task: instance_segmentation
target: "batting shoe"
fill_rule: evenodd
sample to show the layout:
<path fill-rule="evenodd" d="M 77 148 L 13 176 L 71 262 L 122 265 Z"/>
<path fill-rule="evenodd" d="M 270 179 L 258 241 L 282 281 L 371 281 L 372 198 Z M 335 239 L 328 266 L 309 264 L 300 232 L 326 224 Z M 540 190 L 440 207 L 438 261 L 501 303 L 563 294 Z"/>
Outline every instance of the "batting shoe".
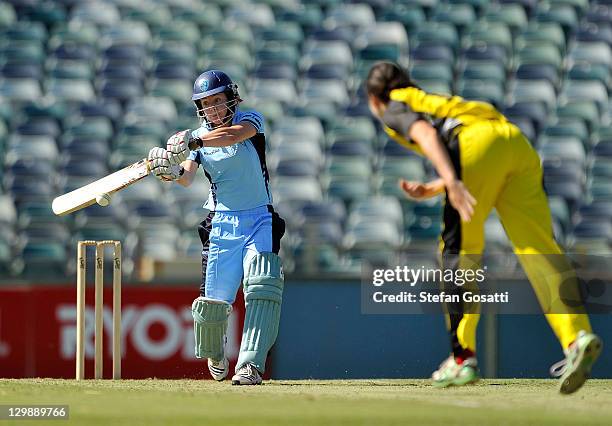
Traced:
<path fill-rule="evenodd" d="M 599 356 L 603 346 L 602 340 L 597 335 L 580 331 L 575 341 L 566 350 L 566 358 L 550 367 L 550 374 L 555 377 L 560 377 L 559 390 L 560 394 L 570 394 L 576 392 L 585 382 L 590 376 L 592 366 Z"/>
<path fill-rule="evenodd" d="M 223 381 L 227 377 L 229 370 L 229 360 L 225 357 L 220 361 L 215 361 L 209 358 L 208 361 L 208 366 L 210 373 L 214 380 L 219 381 Z"/>
<path fill-rule="evenodd" d="M 262 379 L 260 373 L 252 364 L 248 363 L 238 369 L 232 379 L 232 385 L 258 385 L 262 383 Z"/>
<path fill-rule="evenodd" d="M 433 386 L 438 387 L 461 386 L 476 382 L 480 379 L 477 364 L 477 359 L 473 357 L 466 358 L 459 364 L 452 354 L 439 366 L 438 370 L 434 371 L 432 375 Z"/>

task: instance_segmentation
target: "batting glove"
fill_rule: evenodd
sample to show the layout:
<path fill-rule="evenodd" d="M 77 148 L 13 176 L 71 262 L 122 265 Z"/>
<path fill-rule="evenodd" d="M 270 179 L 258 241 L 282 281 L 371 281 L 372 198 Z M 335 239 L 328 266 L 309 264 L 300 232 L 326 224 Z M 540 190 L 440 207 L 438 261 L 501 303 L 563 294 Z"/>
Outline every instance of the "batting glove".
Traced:
<path fill-rule="evenodd" d="M 170 163 L 168 153 L 164 148 L 156 147 L 149 151 L 148 159 L 151 171 L 157 178 L 163 181 L 174 181 L 180 178 L 184 172 L 184 168 L 179 165 Z"/>
<path fill-rule="evenodd" d="M 173 135 L 168 139 L 166 148 L 168 155 L 168 159 L 172 165 L 179 165 L 188 158 L 189 152 L 188 144 L 190 139 L 191 134 L 191 130 L 187 129 L 179 132 Z"/>

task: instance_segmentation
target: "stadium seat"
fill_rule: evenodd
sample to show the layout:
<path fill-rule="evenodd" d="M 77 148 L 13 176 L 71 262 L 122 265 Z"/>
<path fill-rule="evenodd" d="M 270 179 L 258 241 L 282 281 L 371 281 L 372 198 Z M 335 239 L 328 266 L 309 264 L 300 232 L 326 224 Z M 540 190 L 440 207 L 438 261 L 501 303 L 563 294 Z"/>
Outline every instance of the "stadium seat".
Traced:
<path fill-rule="evenodd" d="M 569 53 L 568 60 L 575 62 L 582 62 L 582 61 L 593 64 L 602 64 L 609 67 L 612 66 L 612 48 L 605 42 L 576 42 L 573 46 Z"/>
<path fill-rule="evenodd" d="M 506 77 L 506 71 L 503 65 L 494 61 L 465 61 L 461 73 L 461 77 L 465 79 L 477 79 L 485 81 L 494 81 L 501 84 L 505 83 Z"/>
<path fill-rule="evenodd" d="M 275 27 L 263 28 L 257 36 L 264 42 L 273 41 L 292 44 L 297 46 L 303 42 L 304 38 L 304 33 L 301 27 L 296 22 L 284 21 L 277 21 Z"/>
<path fill-rule="evenodd" d="M 390 7 L 386 8 L 380 17 L 380 20 L 385 21 L 398 22 L 402 24 L 406 30 L 408 34 L 414 33 L 426 20 L 425 14 L 422 8 L 416 5 L 398 4 L 394 4 Z"/>
<path fill-rule="evenodd" d="M 472 6 L 466 3 L 459 3 L 455 4 L 451 3 L 439 3 L 434 10 L 431 19 L 435 22 L 446 22 L 450 23 L 456 27 L 459 33 L 463 33 L 465 29 L 469 28 L 476 20 L 476 15 Z"/>
<path fill-rule="evenodd" d="M 337 119 L 338 111 L 342 109 L 334 103 L 324 99 L 319 99 L 315 98 L 311 99 L 306 99 L 302 98 L 297 100 L 287 111 L 288 116 L 300 118 L 316 118 L 325 129 L 330 128 Z"/>
<path fill-rule="evenodd" d="M 145 22 L 129 21 L 125 20 L 100 29 L 100 46 L 107 46 L 126 44 L 130 44 L 140 46 L 144 46 L 151 40 L 151 33 Z"/>
<path fill-rule="evenodd" d="M 17 219 L 17 212 L 12 198 L 9 195 L 3 194 L 0 197 L 0 226 L 4 227 L 5 226 L 12 228 L 15 223 Z"/>
<path fill-rule="evenodd" d="M 306 201 L 319 201 L 323 198 L 321 187 L 317 179 L 306 179 L 302 177 L 297 178 L 287 178 L 276 180 L 273 179 L 271 183 L 272 191 L 274 196 L 275 202 Z"/>
<path fill-rule="evenodd" d="M 563 198 L 551 196 L 552 197 L 548 197 L 549 206 L 553 219 L 559 223 L 565 235 L 568 233 L 571 225 L 570 212 L 567 204 Z"/>
<path fill-rule="evenodd" d="M 153 79 L 149 81 L 150 89 L 148 95 L 155 97 L 166 97 L 171 99 L 176 103 L 181 103 L 188 99 L 190 99 L 192 94 L 192 82 L 184 79 Z"/>
<path fill-rule="evenodd" d="M 82 60 L 58 59 L 52 59 L 48 61 L 49 77 L 60 79 L 76 79 L 87 80 L 89 81 L 93 79 L 94 75 L 91 65 L 88 61 Z"/>
<path fill-rule="evenodd" d="M 517 60 L 517 64 L 533 64 L 548 65 L 556 67 L 557 69 L 561 69 L 563 61 L 563 58 L 557 47 L 550 43 L 527 44 L 518 51 Z"/>
<path fill-rule="evenodd" d="M 584 196 L 584 189 L 582 184 L 577 182 L 569 182 L 565 181 L 563 182 L 547 182 L 545 185 L 545 191 L 548 196 L 557 196 L 563 198 L 568 205 L 570 210 L 574 210 Z"/>
<path fill-rule="evenodd" d="M 61 147 L 63 151 L 63 155 L 62 162 L 75 161 L 83 161 L 88 158 L 93 158 L 102 159 L 105 163 L 109 157 L 111 150 L 108 142 L 104 140 L 94 139 L 84 139 L 75 138 L 61 144 Z"/>
<path fill-rule="evenodd" d="M 459 83 L 457 88 L 459 95 L 466 99 L 484 101 L 492 104 L 498 108 L 502 107 L 504 103 L 504 90 L 500 83 L 493 81 L 484 81 L 477 79 L 467 79 L 469 80 L 462 79 Z"/>
<path fill-rule="evenodd" d="M 382 221 L 396 225 L 398 232 L 403 228 L 403 212 L 399 201 L 395 197 L 383 196 L 372 196 L 365 199 L 357 201 L 351 206 L 346 225 L 349 229 L 359 225 L 361 223 Z"/>
<path fill-rule="evenodd" d="M 123 203 L 113 202 L 109 205 L 104 207 L 94 204 L 74 213 L 74 227 L 77 229 L 86 227 L 99 228 L 110 225 L 115 226 L 119 226 L 126 229 L 128 225 L 128 209 Z M 119 194 L 117 197 L 122 198 Z"/>
<path fill-rule="evenodd" d="M 92 181 L 105 176 L 109 174 L 109 171 L 105 159 L 95 160 L 91 160 L 86 163 L 79 157 L 76 161 L 72 161 L 65 163 L 60 171 L 64 174 L 67 179 L 74 178 L 90 178 Z"/>
<path fill-rule="evenodd" d="M 521 63 L 518 67 L 515 74 L 515 78 L 523 80 L 547 80 L 557 89 L 559 89 L 560 81 L 559 71 L 556 66 L 549 64 Z"/>
<path fill-rule="evenodd" d="M 299 219 L 296 224 L 299 226 L 302 221 L 310 223 L 332 221 L 337 223 L 342 226 L 346 218 L 347 213 L 343 202 L 337 199 L 330 198 L 315 202 L 309 202 L 302 205 L 296 213 L 300 215 Z"/>
<path fill-rule="evenodd" d="M 177 20 L 190 22 L 198 26 L 202 31 L 207 32 L 217 28 L 223 24 L 223 15 L 221 9 L 218 5 L 208 3 L 206 4 L 194 2 L 182 2 L 173 6 L 173 17 Z"/>
<path fill-rule="evenodd" d="M 261 99 L 251 96 L 249 100 L 241 104 L 241 109 L 248 110 L 256 110 L 263 114 L 266 121 L 265 126 L 267 127 L 266 131 L 269 135 L 269 129 L 278 122 L 276 121 L 285 117 L 285 112 L 281 103 L 273 100 Z"/>
<path fill-rule="evenodd" d="M 114 223 L 96 223 L 94 224 L 89 224 L 79 228 L 76 232 L 75 239 L 80 240 L 91 240 L 95 241 L 106 240 L 112 240 L 125 241 L 126 237 L 126 230 L 118 224 Z"/>
<path fill-rule="evenodd" d="M 362 49 L 368 46 L 386 44 L 397 46 L 400 54 L 407 54 L 408 42 L 408 37 L 404 27 L 400 23 L 394 22 L 379 22 L 369 27 L 366 27 L 358 36 L 355 40 L 355 46 Z"/>
<path fill-rule="evenodd" d="M 600 141 L 594 146 L 592 151 L 593 155 L 597 158 L 603 158 L 603 157 L 612 159 L 612 140 L 609 140 L 605 141 Z"/>
<path fill-rule="evenodd" d="M 493 253 L 506 252 L 511 251 L 511 244 L 499 219 L 496 215 L 490 215 L 486 220 L 484 229 L 487 252 L 492 251 Z"/>
<path fill-rule="evenodd" d="M 12 23 L 12 25 L 2 28 L 1 33 L 6 40 L 17 41 L 32 41 L 42 43 L 48 39 L 48 33 L 46 28 L 43 24 L 39 22 L 18 21 Z M 3 3 L 4 6 L 6 3 Z M 10 12 L 8 12 L 9 16 Z"/>
<path fill-rule="evenodd" d="M 588 22 L 580 25 L 577 31 L 576 37 L 577 41 L 584 42 L 604 42 L 612 45 L 612 28 L 609 26 L 598 25 L 592 22 Z"/>
<path fill-rule="evenodd" d="M 289 44 L 283 44 L 282 42 L 274 41 L 270 41 L 258 48 L 255 53 L 255 58 L 257 62 L 262 63 L 275 64 L 275 63 L 288 65 L 295 69 L 298 64 L 300 55 L 297 47 Z"/>
<path fill-rule="evenodd" d="M 11 79 L 16 78 L 39 79 L 41 78 L 43 73 L 41 68 L 39 65 L 30 63 L 6 62 L 4 65 L 0 66 L 0 77 Z"/>
<path fill-rule="evenodd" d="M 363 199 L 372 193 L 371 182 L 369 178 L 357 178 L 354 176 L 332 176 L 325 187 L 327 192 L 329 195 L 343 200 L 347 202 L 350 202 L 354 200 Z"/>
<path fill-rule="evenodd" d="M 262 99 L 269 99 L 288 104 L 294 101 L 297 97 L 296 89 L 293 81 L 288 79 L 256 79 L 251 82 L 249 92 L 252 96 Z"/>
<path fill-rule="evenodd" d="M 441 63 L 433 61 L 427 61 L 423 62 L 413 62 L 410 71 L 411 77 L 417 81 L 426 80 L 431 79 L 444 82 L 448 84 L 452 84 L 453 78 L 453 70 L 447 63 L 441 62 Z"/>
<path fill-rule="evenodd" d="M 453 52 L 457 51 L 459 44 L 459 37 L 456 28 L 451 24 L 444 22 L 430 22 L 432 23 L 418 29 L 414 38 L 414 46 L 424 43 L 430 43 L 443 44 L 451 48 Z"/>
<path fill-rule="evenodd" d="M 600 201 L 587 204 L 581 205 L 578 211 L 577 215 L 579 222 L 602 221 L 609 221 L 610 218 L 612 218 L 612 201 Z"/>
<path fill-rule="evenodd" d="M 48 95 L 59 101 L 76 102 L 85 102 L 94 100 L 95 96 L 95 92 L 93 86 L 89 81 L 78 79 L 52 79 L 47 80 L 45 84 L 45 90 Z"/>
<path fill-rule="evenodd" d="M 62 276 L 64 273 L 68 260 L 67 261 L 66 251 L 63 244 L 55 242 L 49 242 L 41 241 L 26 244 L 21 254 L 24 264 L 23 271 L 23 275 L 28 278 L 36 278 L 40 279 L 44 277 L 57 276 Z"/>
<path fill-rule="evenodd" d="M 455 55 L 452 48 L 446 45 L 440 44 L 422 43 L 411 49 L 410 55 L 412 60 L 417 61 L 433 61 L 444 62 L 453 67 L 455 60 Z"/>
<path fill-rule="evenodd" d="M 99 1 L 93 1 L 75 5 L 70 14 L 70 20 L 78 22 L 91 23 L 100 27 L 108 27 L 120 21 L 121 17 L 117 7 L 111 3 L 106 3 Z"/>
<path fill-rule="evenodd" d="M 551 44 L 555 46 L 562 54 L 566 52 L 566 38 L 561 25 L 555 22 L 545 22 L 531 21 L 528 25 L 521 33 L 518 44 L 522 46 L 528 45 Z"/>
<path fill-rule="evenodd" d="M 350 47 L 347 43 L 340 41 L 317 41 L 315 42 L 307 43 L 303 51 L 303 57 L 300 64 L 300 69 L 305 70 L 311 66 L 317 64 L 334 64 L 343 66 L 347 71 L 351 69 L 353 65 L 353 57 Z"/>
<path fill-rule="evenodd" d="M 329 146 L 335 139 L 342 138 L 366 141 L 369 145 L 373 145 L 377 136 L 375 127 L 372 121 L 369 117 L 358 117 L 350 118 L 346 117 L 336 121 L 327 133 L 327 141 Z"/>
<path fill-rule="evenodd" d="M 319 168 L 317 164 L 309 160 L 280 160 L 273 171 L 275 176 L 300 177 L 298 176 L 309 177 L 317 177 L 319 173 Z"/>
<path fill-rule="evenodd" d="M 594 102 L 598 107 L 601 112 L 606 110 L 609 100 L 607 90 L 604 84 L 596 80 L 583 81 L 579 80 L 566 80 L 562 88 L 560 99 L 567 101 L 580 101 L 584 100 Z"/>
<path fill-rule="evenodd" d="M 36 79 L 22 78 L 12 79 L 6 79 L 0 78 L 0 96 L 7 99 L 15 101 L 33 101 L 42 97 L 42 92 L 39 83 Z"/>
<path fill-rule="evenodd" d="M 350 28 L 345 26 L 343 27 L 334 27 L 330 28 L 324 25 L 319 26 L 312 31 L 308 33 L 311 40 L 322 41 L 336 41 L 343 42 L 349 45 L 353 43 L 355 36 L 354 31 Z"/>
<path fill-rule="evenodd" d="M 65 217 L 59 217 L 54 214 L 49 203 L 46 201 L 33 200 L 35 201 L 25 201 L 19 205 L 18 224 L 19 228 L 27 228 L 33 226 L 41 226 L 50 225 L 52 226 L 56 223 L 66 223 Z"/>
<path fill-rule="evenodd" d="M 595 64 L 584 62 L 576 63 L 571 66 L 567 75 L 570 80 L 595 80 L 600 82 L 605 85 L 607 85 L 610 78 L 610 71 L 606 65 L 602 64 Z"/>
<path fill-rule="evenodd" d="M 347 106 L 350 101 L 349 94 L 344 83 L 343 82 L 336 80 L 307 79 L 302 81 L 302 85 L 300 93 L 301 98 L 307 101 L 320 101 L 334 103 L 339 107 Z"/>
<path fill-rule="evenodd" d="M 231 8 L 225 13 L 225 17 L 231 22 L 235 22 L 238 24 L 246 24 L 254 28 L 265 28 L 273 26 L 275 22 L 275 17 L 271 9 L 268 5 L 259 3 L 254 4 L 247 4 L 235 6 Z"/>
<path fill-rule="evenodd" d="M 77 139 L 88 139 L 109 141 L 114 133 L 112 122 L 107 117 L 89 117 L 80 119 L 75 117 L 74 119 L 69 120 L 65 127 L 65 137 L 73 137 Z"/>
<path fill-rule="evenodd" d="M 169 123 L 176 119 L 177 119 L 177 110 L 175 104 L 171 99 L 163 97 L 155 97 L 145 96 L 131 99 L 129 103 L 126 106 L 125 118 L 126 122 L 136 122 L 144 120 L 151 120 Z"/>
<path fill-rule="evenodd" d="M 61 130 L 56 120 L 48 117 L 40 117 L 33 121 L 27 120 L 15 129 L 16 134 L 29 136 L 46 136 L 56 139 L 60 134 Z"/>
<path fill-rule="evenodd" d="M 551 3 L 547 5 L 539 5 L 535 17 L 537 21 L 544 22 L 554 22 L 560 24 L 562 27 L 566 36 L 572 33 L 578 25 L 578 17 L 575 9 L 571 6 L 566 4 Z"/>
<path fill-rule="evenodd" d="M 542 129 L 548 116 L 548 114 L 545 103 L 536 103 L 528 101 L 520 102 L 513 103 L 505 108 L 503 111 L 506 116 L 514 118 L 517 117 L 528 118 L 533 124 L 537 133 Z"/>
<path fill-rule="evenodd" d="M 351 177 L 361 181 L 371 178 L 372 172 L 371 159 L 357 156 L 330 156 L 327 163 L 326 169 L 329 179 L 350 180 Z"/>
<path fill-rule="evenodd" d="M 612 8 L 611 8 L 603 2 L 599 2 L 595 3 L 591 3 L 589 9 L 586 13 L 585 17 L 588 22 L 608 24 L 611 20 L 612 14 Z"/>
<path fill-rule="evenodd" d="M 420 246 L 423 244 L 428 244 L 435 243 L 441 232 L 441 222 L 438 218 L 427 216 L 419 216 L 408 228 L 406 231 L 410 238 L 409 243 L 409 247 L 411 246 L 415 248 Z"/>
<path fill-rule="evenodd" d="M 371 25 L 375 22 L 375 16 L 371 6 L 366 3 L 360 3 L 358 4 L 339 4 L 333 7 L 328 13 L 324 22 L 332 27 L 337 26 L 349 26 L 355 29 L 362 29 Z"/>
<path fill-rule="evenodd" d="M 329 155 L 334 156 L 371 156 L 373 152 L 370 141 L 345 137 L 337 138 L 331 143 L 329 150 Z"/>
<path fill-rule="evenodd" d="M 289 21 L 298 23 L 304 31 L 309 31 L 320 25 L 323 20 L 323 14 L 321 8 L 315 4 L 301 4 L 299 7 L 282 10 L 276 13 L 276 18 L 281 21 Z"/>
<path fill-rule="evenodd" d="M 14 135 L 9 141 L 9 148 L 6 153 L 5 161 L 8 163 L 21 159 L 37 159 L 43 161 L 47 161 L 52 164 L 56 163 L 58 159 L 59 153 L 57 146 L 53 138 L 46 136 L 24 136 Z"/>
<path fill-rule="evenodd" d="M 324 130 L 319 120 L 313 117 L 292 117 L 284 120 L 276 126 L 272 135 L 270 141 L 273 146 L 277 146 L 285 139 L 288 143 L 293 141 L 297 142 L 303 139 L 315 141 L 322 146 L 324 142 Z"/>
<path fill-rule="evenodd" d="M 556 104 L 556 95 L 555 90 L 552 84 L 546 80 L 516 80 L 510 87 L 510 91 L 511 103 L 528 102 L 540 102 L 549 112 Z"/>
<path fill-rule="evenodd" d="M 78 24 L 72 21 L 70 24 L 66 23 L 55 25 L 48 40 L 48 49 L 54 49 L 66 43 L 71 43 L 89 45 L 95 45 L 100 35 L 100 34 L 96 27 L 91 25 Z"/>
<path fill-rule="evenodd" d="M 385 157 L 381 159 L 379 171 L 384 177 L 392 177 L 396 179 L 400 178 L 404 178 L 408 180 L 421 181 L 425 179 L 426 175 L 422 159 L 415 156 L 404 156 L 397 157 Z"/>
<path fill-rule="evenodd" d="M 552 143 L 542 144 L 539 149 L 540 154 L 543 160 L 554 160 L 566 162 L 576 162 L 580 165 L 585 166 L 586 156 L 582 143 L 578 140 L 574 140 L 574 143 L 569 142 L 563 143 Z"/>
<path fill-rule="evenodd" d="M 514 35 L 516 35 L 526 26 L 528 21 L 526 11 L 521 5 L 514 2 L 491 3 L 484 14 L 484 20 L 490 22 L 500 22 L 506 24 Z"/>
<path fill-rule="evenodd" d="M 612 224 L 608 221 L 581 221 L 574 228 L 570 241 L 570 246 L 573 252 L 593 255 L 610 254 L 611 250 L 610 245 L 612 238 Z"/>
<path fill-rule="evenodd" d="M 156 7 L 137 6 L 137 3 L 126 8 L 122 12 L 122 19 L 146 23 L 151 28 L 160 28 L 169 22 L 172 18 L 172 17 L 168 8 L 164 3 L 156 4 Z"/>
<path fill-rule="evenodd" d="M 10 4 L 4 3 L 0 3 L 0 29 L 8 27 L 12 25 L 16 20 L 16 14 L 14 8 Z"/>

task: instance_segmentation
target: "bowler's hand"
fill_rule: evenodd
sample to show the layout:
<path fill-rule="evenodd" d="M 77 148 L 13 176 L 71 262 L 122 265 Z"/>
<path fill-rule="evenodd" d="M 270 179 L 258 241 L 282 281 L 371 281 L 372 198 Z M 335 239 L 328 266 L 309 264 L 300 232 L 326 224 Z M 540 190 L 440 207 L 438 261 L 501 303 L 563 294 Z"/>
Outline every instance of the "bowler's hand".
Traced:
<path fill-rule="evenodd" d="M 474 213 L 474 207 L 477 203 L 476 199 L 472 195 L 465 186 L 461 180 L 455 180 L 446 185 L 447 196 L 451 204 L 458 212 L 462 220 L 466 222 L 470 221 Z"/>

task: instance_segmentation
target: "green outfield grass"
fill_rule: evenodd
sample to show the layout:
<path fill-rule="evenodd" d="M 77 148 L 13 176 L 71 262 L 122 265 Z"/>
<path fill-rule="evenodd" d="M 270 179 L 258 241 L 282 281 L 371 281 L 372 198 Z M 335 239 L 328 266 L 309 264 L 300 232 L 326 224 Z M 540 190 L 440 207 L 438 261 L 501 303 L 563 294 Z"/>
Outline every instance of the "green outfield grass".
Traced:
<path fill-rule="evenodd" d="M 68 404 L 70 408 L 70 423 L 106 425 L 194 424 L 199 426 L 240 424 L 245 425 L 371 425 L 437 424 L 444 425 L 547 425 L 574 424 L 579 425 L 612 424 L 612 380 L 592 380 L 579 392 L 571 396 L 560 396 L 556 390 L 556 380 L 484 380 L 475 385 L 463 388 L 434 389 L 424 380 L 286 381 L 272 381 L 256 387 L 237 387 L 225 382 L 183 380 L 177 381 L 157 380 L 91 381 L 78 382 L 70 380 L 40 379 L 9 380 L 0 378 L 0 404 Z M 31 424 L 40 425 L 41 421 L 15 421 L 19 425 Z M 43 423 L 66 424 L 62 420 Z M 0 419 L 0 425 L 11 423 Z"/>

